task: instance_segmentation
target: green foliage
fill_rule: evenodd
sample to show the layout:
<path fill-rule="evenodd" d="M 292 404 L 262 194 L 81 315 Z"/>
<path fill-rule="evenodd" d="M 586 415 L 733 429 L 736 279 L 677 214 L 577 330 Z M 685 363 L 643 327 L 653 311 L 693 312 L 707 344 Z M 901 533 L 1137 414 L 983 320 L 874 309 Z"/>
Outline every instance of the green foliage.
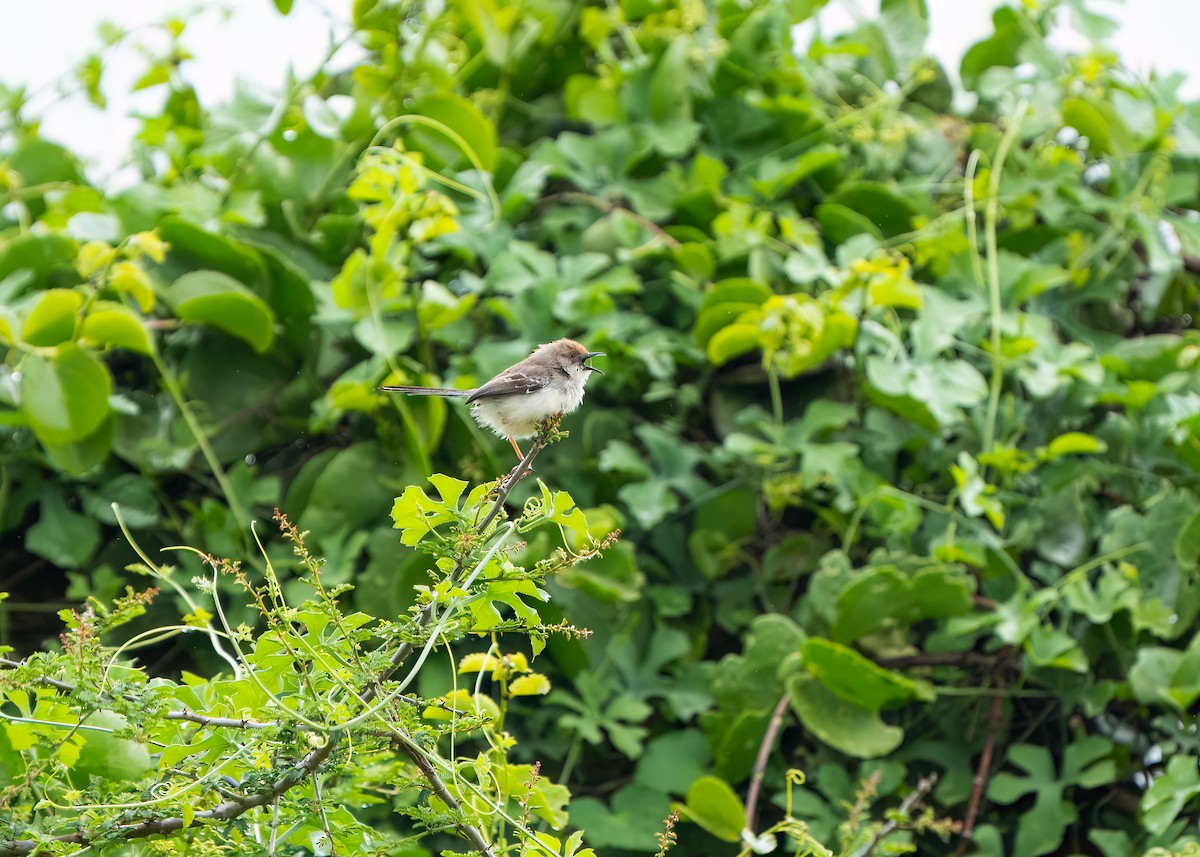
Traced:
<path fill-rule="evenodd" d="M 429 853 L 474 829 L 514 853 L 768 853 L 955 853 L 967 834 L 979 853 L 1189 853 L 1200 808 L 1194 707 L 1200 695 L 1200 482 L 1200 262 L 1200 114 L 1169 79 L 1136 80 L 1101 43 L 1111 24 L 1078 0 L 1003 5 L 957 69 L 963 91 L 922 51 L 929 27 L 923 2 L 891 2 L 841 37 L 809 36 L 820 2 L 445 3 L 421 9 L 388 0 L 356 0 L 351 37 L 367 51 L 350 69 L 331 62 L 270 100 L 240 89 L 228 105 L 203 105 L 187 81 L 186 23 L 171 20 L 136 87 L 161 93 L 163 110 L 143 117 L 134 147 L 141 178 L 119 191 L 93 186 L 72 153 L 41 137 L 20 90 L 4 90 L 0 223 L 0 417 L 9 428 L 0 463 L 0 525 L 17 566 L 70 571 L 71 596 L 94 596 L 68 617 L 64 642 L 5 673 L 0 792 L 16 810 L 3 837 L 35 838 L 82 825 L 115 842 L 119 826 L 170 818 L 232 854 L 267 850 L 248 824 L 207 825 L 230 789 L 283 807 L 287 848 L 373 853 L 420 831 Z M 508 454 L 453 401 L 380 396 L 378 383 L 474 384 L 562 334 L 610 355 L 570 433 L 513 492 L 512 516 L 483 521 Z M 139 543 L 244 558 L 244 569 L 181 553 L 169 599 L 122 595 L 134 557 L 112 502 Z M 260 555 L 250 521 L 283 507 L 328 561 L 319 570 L 270 543 Z M 454 646 L 444 676 L 427 661 L 404 690 L 381 674 L 428 644 Z M 104 63 L 88 56 L 72 77 L 95 105 L 105 103 Z M 1092 43 L 1066 53 L 1051 36 L 1064 12 Z M 209 729 L 179 712 L 267 724 Z M 362 717 L 378 692 L 390 695 L 384 723 Z M 201 632 L 222 637 L 218 646 L 166 648 Z M 427 764 L 446 782 L 456 809 L 426 776 Z"/>

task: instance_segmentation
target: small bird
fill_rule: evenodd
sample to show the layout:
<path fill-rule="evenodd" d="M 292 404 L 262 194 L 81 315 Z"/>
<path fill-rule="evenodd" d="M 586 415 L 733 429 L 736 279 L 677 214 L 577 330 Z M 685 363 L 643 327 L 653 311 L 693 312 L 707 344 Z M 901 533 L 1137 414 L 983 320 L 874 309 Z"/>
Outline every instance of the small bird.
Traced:
<path fill-rule="evenodd" d="M 506 369 L 479 387 L 471 389 L 435 388 L 416 386 L 379 386 L 378 390 L 416 395 L 465 398 L 478 424 L 508 438 L 520 460 L 525 458 L 515 439 L 533 437 L 538 431 L 538 424 L 552 417 L 572 412 L 581 404 L 586 383 L 592 372 L 604 372 L 586 363 L 591 358 L 605 356 L 603 352 L 589 351 L 577 341 L 561 339 L 537 347 L 530 356 Z"/>

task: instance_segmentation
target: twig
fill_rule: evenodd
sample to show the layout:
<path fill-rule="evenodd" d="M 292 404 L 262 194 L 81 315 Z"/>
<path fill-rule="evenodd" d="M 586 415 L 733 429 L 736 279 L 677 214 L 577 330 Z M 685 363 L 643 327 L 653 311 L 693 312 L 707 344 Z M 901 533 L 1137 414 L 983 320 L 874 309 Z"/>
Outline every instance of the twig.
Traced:
<path fill-rule="evenodd" d="M 888 669 L 901 669 L 922 666 L 995 666 L 1001 660 L 1001 656 L 997 654 L 986 654 L 969 651 L 965 652 L 923 653 L 911 655 L 875 659 L 875 663 L 879 666 Z"/>
<path fill-rule="evenodd" d="M 213 717 L 202 715 L 186 710 L 168 712 L 166 716 L 168 720 L 178 720 L 196 723 L 206 727 L 215 728 L 265 729 L 277 727 L 283 724 L 276 721 L 258 721 L 246 719 L 218 717 Z M 304 724 L 288 724 L 289 728 L 305 729 Z"/>
<path fill-rule="evenodd" d="M 993 758 L 998 733 L 1002 725 L 1003 713 L 1003 697 L 998 694 L 993 697 L 990 707 L 988 730 L 987 736 L 973 780 L 972 790 L 958 848 L 955 852 L 955 857 L 963 857 L 973 838 L 973 834 Z M 1003 688 L 1003 676 L 997 673 L 996 682 L 997 689 Z"/>
<path fill-rule="evenodd" d="M 901 820 L 909 816 L 936 784 L 938 778 L 936 772 L 919 780 L 915 788 L 901 803 L 893 818 L 876 830 L 870 841 L 854 853 L 853 857 L 868 857 L 882 840 L 900 827 Z"/>
<path fill-rule="evenodd" d="M 396 735 L 401 738 L 400 748 L 413 762 L 428 782 L 436 795 L 454 812 L 460 812 L 462 806 L 451 793 L 432 765 L 419 750 L 412 745 L 411 740 L 397 730 Z M 455 825 L 456 830 L 476 848 L 485 857 L 494 857 L 494 853 L 480 831 L 475 826 L 462 822 Z"/>
<path fill-rule="evenodd" d="M 40 676 L 36 679 L 42 684 L 66 692 L 72 692 L 76 689 L 74 685 L 47 677 Z M 0 666 L 11 668 L 18 668 L 24 666 L 24 663 L 0 657 Z"/>
<path fill-rule="evenodd" d="M 126 841 L 176 832 L 199 821 L 228 821 L 239 817 L 251 809 L 269 804 L 311 775 L 331 754 L 339 742 L 330 739 L 322 746 L 311 751 L 298 761 L 266 791 L 225 801 L 211 809 L 195 812 L 189 824 L 184 818 L 176 816 L 150 820 L 137 824 L 116 828 L 116 832 Z M 0 857 L 21 857 L 25 855 L 48 853 L 42 850 L 45 845 L 54 842 L 89 846 L 97 835 L 85 829 L 73 833 L 55 837 L 48 840 L 19 839 L 0 843 Z"/>
<path fill-rule="evenodd" d="M 758 802 L 766 767 L 771 751 L 782 725 L 790 698 L 790 694 L 784 692 L 772 713 L 758 751 L 748 792 L 745 808 L 746 828 L 751 831 L 755 830 Z"/>

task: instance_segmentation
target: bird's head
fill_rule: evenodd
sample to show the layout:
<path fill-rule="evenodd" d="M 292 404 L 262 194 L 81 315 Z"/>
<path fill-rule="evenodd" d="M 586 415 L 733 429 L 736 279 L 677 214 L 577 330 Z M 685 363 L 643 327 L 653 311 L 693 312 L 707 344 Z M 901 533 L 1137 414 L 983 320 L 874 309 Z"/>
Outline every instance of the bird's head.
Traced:
<path fill-rule="evenodd" d="M 568 339 L 562 339 L 539 346 L 533 353 L 555 368 L 559 369 L 572 377 L 577 377 L 581 372 L 585 377 L 592 372 L 604 373 L 596 367 L 589 365 L 587 361 L 594 357 L 605 356 L 603 352 L 591 351 L 578 342 Z"/>

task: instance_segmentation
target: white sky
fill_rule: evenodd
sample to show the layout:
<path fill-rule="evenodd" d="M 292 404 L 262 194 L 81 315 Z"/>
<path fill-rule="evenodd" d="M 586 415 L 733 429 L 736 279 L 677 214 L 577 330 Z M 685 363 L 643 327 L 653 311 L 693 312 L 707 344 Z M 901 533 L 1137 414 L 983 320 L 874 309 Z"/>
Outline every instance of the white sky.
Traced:
<path fill-rule="evenodd" d="M 106 87 L 111 109 L 103 115 L 78 98 L 56 103 L 54 87 L 74 65 L 101 46 L 96 27 L 103 20 L 113 21 L 128 29 L 197 7 L 203 11 L 189 22 L 183 41 L 196 58 L 187 65 L 187 75 L 198 87 L 204 104 L 229 97 L 235 78 L 244 78 L 272 92 L 281 90 L 289 64 L 301 75 L 313 71 L 328 49 L 331 19 L 345 19 L 351 0 L 297 0 L 290 16 L 279 16 L 271 0 L 241 0 L 227 16 L 213 3 L 197 4 L 196 0 L 40 0 L 6 4 L 5 27 L 0 30 L 0 82 L 42 91 L 34 103 L 46 108 L 32 111 L 44 117 L 43 132 L 101 167 L 99 177 L 119 164 L 137 124 L 122 117 L 132 111 L 156 112 L 162 101 L 161 87 L 126 96 L 131 84 L 146 67 L 145 60 L 125 46 L 106 58 Z M 1200 0 L 1094 0 L 1091 7 L 1118 19 L 1122 25 L 1112 41 L 1121 58 L 1135 71 L 1183 71 L 1190 77 L 1185 94 L 1200 98 L 1200 53 L 1195 46 L 1200 30 Z M 928 0 L 932 30 L 929 47 L 950 70 L 956 69 L 965 48 L 990 32 L 990 13 L 996 0 Z M 834 0 L 822 15 L 826 33 L 836 32 L 838 22 L 853 20 L 852 9 L 868 14 L 878 9 L 878 0 Z"/>

